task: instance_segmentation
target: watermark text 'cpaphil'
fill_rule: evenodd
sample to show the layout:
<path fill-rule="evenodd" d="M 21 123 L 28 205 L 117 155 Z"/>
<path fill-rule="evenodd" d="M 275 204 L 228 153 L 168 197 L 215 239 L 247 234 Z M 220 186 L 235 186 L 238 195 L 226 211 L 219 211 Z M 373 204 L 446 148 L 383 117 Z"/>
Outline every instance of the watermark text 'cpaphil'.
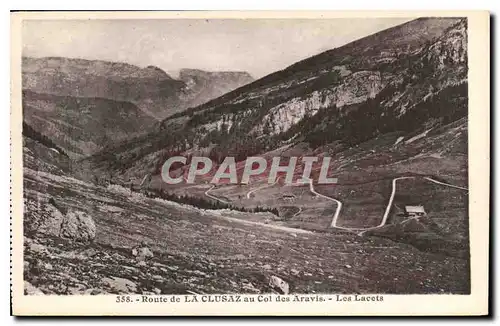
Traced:
<path fill-rule="evenodd" d="M 317 184 L 336 184 L 338 179 L 328 176 L 331 159 L 330 157 L 324 157 L 320 158 L 311 156 L 299 157 L 277 157 L 267 158 L 254 156 L 248 157 L 245 161 L 237 162 L 234 157 L 229 156 L 224 159 L 222 163 L 216 164 L 208 157 L 195 156 L 188 158 L 181 156 L 175 156 L 167 159 L 162 166 L 161 174 L 163 181 L 169 184 L 178 184 L 182 183 L 193 184 L 201 181 L 216 184 L 222 183 L 237 184 L 247 184 L 257 180 L 266 179 L 269 184 L 275 183 L 282 178 L 285 184 L 302 184 L 309 183 L 312 179 L 317 180 Z"/>

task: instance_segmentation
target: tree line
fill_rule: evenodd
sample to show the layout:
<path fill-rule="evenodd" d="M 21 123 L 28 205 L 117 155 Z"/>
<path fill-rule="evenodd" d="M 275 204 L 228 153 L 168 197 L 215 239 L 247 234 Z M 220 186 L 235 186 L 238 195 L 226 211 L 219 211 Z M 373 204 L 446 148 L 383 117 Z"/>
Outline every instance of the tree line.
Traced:
<path fill-rule="evenodd" d="M 47 147 L 56 149 L 61 155 L 68 157 L 68 155 L 64 152 L 62 148 L 55 144 L 51 139 L 46 136 L 35 130 L 29 125 L 24 121 L 23 120 L 22 130 L 22 134 L 27 137 L 32 139 L 42 144 Z"/>
<path fill-rule="evenodd" d="M 228 209 L 243 212 L 255 213 L 260 212 L 269 212 L 279 217 L 279 212 L 277 208 L 273 208 L 257 206 L 253 208 L 247 208 L 230 204 L 228 204 L 218 201 L 214 201 L 199 197 L 192 196 L 186 195 L 180 195 L 168 192 L 163 189 L 152 189 L 154 188 L 143 191 L 144 195 L 149 198 L 158 198 L 162 199 L 192 206 L 204 209 L 216 210 L 223 209 Z"/>

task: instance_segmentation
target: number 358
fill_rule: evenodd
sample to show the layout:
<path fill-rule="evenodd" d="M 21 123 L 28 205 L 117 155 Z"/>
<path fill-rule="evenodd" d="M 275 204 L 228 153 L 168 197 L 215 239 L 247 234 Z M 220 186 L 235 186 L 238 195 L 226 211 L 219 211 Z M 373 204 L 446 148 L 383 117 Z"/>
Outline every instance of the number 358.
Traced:
<path fill-rule="evenodd" d="M 119 303 L 132 302 L 132 298 L 131 300 L 130 296 L 117 296 L 116 299 L 116 303 Z"/>

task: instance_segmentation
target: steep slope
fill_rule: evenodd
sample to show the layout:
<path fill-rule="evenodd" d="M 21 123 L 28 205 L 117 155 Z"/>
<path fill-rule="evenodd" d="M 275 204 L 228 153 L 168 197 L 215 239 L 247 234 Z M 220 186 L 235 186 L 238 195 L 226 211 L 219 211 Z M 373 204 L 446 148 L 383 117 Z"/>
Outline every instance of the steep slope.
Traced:
<path fill-rule="evenodd" d="M 307 59 L 236 90 L 200 106 L 172 116 L 164 120 L 158 130 L 97 154 L 91 159 L 100 169 L 125 170 L 132 174 L 156 172 L 164 159 L 173 153 L 209 149 L 210 156 L 220 158 L 230 154 L 241 160 L 248 156 L 304 142 L 319 154 L 332 148 L 342 151 L 379 135 L 390 132 L 415 133 L 446 124 L 466 116 L 467 112 L 467 25 L 465 19 L 445 18 L 426 18 L 412 21 Z"/>
<path fill-rule="evenodd" d="M 55 138 L 32 136 L 25 145 L 25 157 L 34 160 L 24 168 L 25 222 L 37 221 L 55 201 L 63 210 L 76 209 L 91 215 L 96 223 L 96 239 L 89 245 L 54 236 L 25 233 L 25 292 L 53 294 L 88 294 L 276 293 L 269 281 L 276 276 L 287 282 L 291 293 L 403 293 L 407 294 L 470 293 L 470 260 L 468 244 L 467 136 L 467 22 L 461 19 L 433 18 L 416 20 L 312 57 L 209 102 L 166 119 L 153 131 L 109 145 L 80 163 L 90 171 L 82 179 L 104 173 L 94 184 L 46 170 L 35 161 L 40 155 L 56 153 L 49 148 L 59 144 Z M 157 174 L 166 157 L 180 155 L 207 155 L 217 160 L 233 154 L 238 161 L 253 153 L 266 158 L 311 155 L 332 157 L 330 169 L 339 180 L 333 185 L 309 184 L 298 186 L 258 179 L 249 184 L 213 186 L 202 181 L 192 185 L 166 185 Z M 209 210 L 153 197 L 161 191 L 133 188 L 150 172 L 154 174 L 148 186 L 186 199 L 202 197 L 206 201 L 227 201 L 237 208 L 274 207 L 280 214 L 240 212 L 231 209 Z M 415 218 L 403 215 L 404 205 L 424 205 L 428 216 Z M 153 255 L 146 260 L 135 255 L 139 245 L 149 247 Z M 39 146 L 41 154 L 28 153 L 32 145 Z M 340 206 L 340 214 L 336 223 L 334 215 Z M 381 227 L 377 227 L 386 216 L 388 222 Z M 403 177 L 395 188 L 395 179 Z"/>
<path fill-rule="evenodd" d="M 23 136 L 23 166 L 33 170 L 47 172 L 57 175 L 61 175 L 70 171 L 72 167 L 72 161 L 68 156 L 63 149 L 58 146 L 47 136 L 38 132 L 25 122 L 23 120 L 23 128 L 22 132 Z"/>
<path fill-rule="evenodd" d="M 98 186 L 72 178 L 25 169 L 25 222 L 37 221 L 55 206 L 50 203 L 55 201 L 62 210 L 80 210 L 93 217 L 96 225 L 96 239 L 90 244 L 41 233 L 31 234 L 24 227 L 24 280 L 27 284 L 26 291 L 50 294 L 190 294 L 195 293 L 216 294 L 227 293 L 250 294 L 276 293 L 269 281 L 274 275 L 287 282 L 291 294 L 354 293 L 432 294 L 447 293 L 464 294 L 471 293 L 467 262 L 461 259 L 428 253 L 378 237 L 360 237 L 351 233 L 316 233 L 274 229 L 262 224 L 242 223 L 237 219 L 241 215 L 217 210 L 204 210 L 159 199 L 148 198 L 143 195 L 115 185 L 107 187 Z M 135 249 L 146 244 L 154 256 L 145 260 L 133 255 Z"/>
<path fill-rule="evenodd" d="M 23 88 L 34 92 L 52 94 L 62 96 L 85 97 L 95 97 L 132 102 L 150 115 L 154 116 L 161 113 L 164 108 L 175 107 L 178 103 L 177 95 L 185 85 L 181 82 L 173 79 L 159 68 L 151 67 L 142 68 L 124 63 L 111 62 L 94 60 L 74 59 L 56 57 L 42 58 L 32 58 L 24 57 L 23 62 Z"/>
<path fill-rule="evenodd" d="M 47 136 L 60 147 L 64 149 L 70 156 L 78 157 L 92 154 L 117 140 L 126 138 L 142 132 L 153 125 L 155 120 L 142 112 L 132 103 L 99 98 L 90 98 L 52 95 L 53 94 L 40 94 L 25 90 L 23 94 L 23 111 L 24 119 L 34 130 Z"/>
<path fill-rule="evenodd" d="M 181 111 L 191 105 L 200 104 L 251 81 L 251 77 L 243 73 L 218 73 L 200 72 L 196 74 L 190 73 L 184 73 L 185 80 L 178 80 L 174 79 L 158 67 L 150 66 L 143 68 L 125 63 L 56 57 L 38 58 L 23 57 L 22 68 L 22 75 L 23 89 L 35 92 L 64 96 L 102 98 L 133 103 L 150 116 L 160 119 Z M 200 81 L 198 76 L 202 76 Z"/>
<path fill-rule="evenodd" d="M 235 72 L 231 71 L 223 72 L 210 72 L 197 69 L 181 69 L 179 73 L 179 80 L 183 81 L 186 85 L 183 99 L 186 107 L 195 107 L 229 92 L 240 86 L 245 85 L 253 81 L 252 76 L 246 72 Z"/>

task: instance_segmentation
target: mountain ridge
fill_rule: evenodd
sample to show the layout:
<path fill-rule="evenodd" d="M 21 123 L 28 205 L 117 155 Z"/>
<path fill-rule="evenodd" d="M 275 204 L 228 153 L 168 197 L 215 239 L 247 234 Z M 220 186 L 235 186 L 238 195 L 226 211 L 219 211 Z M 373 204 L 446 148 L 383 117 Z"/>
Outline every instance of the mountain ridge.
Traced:
<path fill-rule="evenodd" d="M 253 80 L 249 73 L 235 72 L 208 72 L 197 70 L 199 74 L 203 72 L 206 79 L 211 77 L 209 81 L 195 87 L 188 87 L 185 81 L 173 78 L 159 67 L 150 65 L 145 67 L 141 67 L 127 63 L 102 60 L 93 60 L 77 58 L 53 57 L 22 57 L 22 65 L 23 89 L 31 90 L 35 92 L 78 97 L 87 97 L 106 98 L 114 100 L 132 102 L 147 114 L 157 119 L 161 119 L 173 113 L 182 111 L 189 106 L 200 104 Z M 236 77 L 230 79 L 226 78 L 231 74 Z M 206 86 L 209 90 L 205 91 Z"/>
<path fill-rule="evenodd" d="M 400 25 L 395 26 L 361 38 L 343 45 L 320 53 L 299 61 L 281 70 L 269 74 L 249 84 L 234 90 L 220 97 L 207 102 L 199 107 L 199 109 L 215 104 L 219 101 L 223 101 L 227 100 L 231 97 L 236 95 L 240 92 L 246 91 L 252 88 L 256 88 L 262 84 L 274 82 L 295 74 L 295 70 L 300 70 L 301 67 L 306 66 L 316 59 L 324 60 L 328 60 L 330 56 L 339 56 L 339 51 L 352 51 L 355 46 L 367 40 L 367 39 L 378 38 L 386 34 L 399 29 L 416 24 L 420 24 L 430 20 L 439 21 L 446 26 L 433 32 L 432 34 L 428 34 L 423 40 L 430 40 L 434 38 L 438 31 L 443 31 L 460 21 L 460 18 L 451 18 L 419 18 Z M 312 66 L 317 67 L 318 63 L 314 62 Z M 380 42 L 371 42 L 380 46 Z"/>
<path fill-rule="evenodd" d="M 26 293 L 63 294 L 116 294 L 263 293 L 426 294 L 471 294 L 469 224 L 475 223 L 469 210 L 468 161 L 468 89 L 467 18 L 434 18 L 414 20 L 310 58 L 214 99 L 149 125 L 152 118 L 130 101 L 39 94 L 24 89 L 23 104 L 26 120 L 23 141 L 24 158 L 25 288 Z M 307 184 L 287 184 L 282 171 L 269 181 L 270 169 L 251 177 L 248 183 L 239 178 L 249 156 L 260 156 L 268 165 L 278 157 L 280 165 L 289 164 L 292 181 L 306 174 L 303 157 L 311 157 L 322 163 L 328 158 L 327 178 L 335 178 L 335 183 L 318 183 L 321 167 L 313 163 Z M 186 157 L 186 164 L 176 164 L 168 170 L 172 177 L 187 176 L 194 156 L 210 157 L 211 171 L 195 177 L 194 183 L 164 181 L 164 161 L 172 156 Z M 60 215 L 54 212 L 75 211 L 95 225 L 90 237 L 86 229 L 66 237 Z M 184 72 L 183 101 L 197 103 L 197 87 L 204 84 L 205 74 L 195 70 Z M 211 179 L 227 157 L 231 157 L 239 184 Z M 92 155 L 79 160 L 68 160 L 68 135 Z M 161 75 L 151 66 L 148 75 Z M 407 207 L 420 206 L 416 215 Z M 211 87 L 201 87 L 201 92 L 211 93 Z"/>
<path fill-rule="evenodd" d="M 313 56 L 320 62 L 310 59 L 302 60 L 309 63 L 309 67 L 298 72 L 282 71 L 274 73 L 197 107 L 174 115 L 164 120 L 157 129 L 128 143 L 119 144 L 109 149 L 122 165 L 132 173 L 152 169 L 156 171 L 168 153 L 179 153 L 191 149 L 211 147 L 213 157 L 235 156 L 239 159 L 265 152 L 284 146 L 299 146 L 302 141 L 320 152 L 328 148 L 330 143 L 336 143 L 337 151 L 344 150 L 382 134 L 396 131 L 415 132 L 448 123 L 467 114 L 466 94 L 460 86 L 467 82 L 467 24 L 465 19 L 432 18 L 412 21 L 376 34 L 375 41 L 369 36 L 353 42 L 358 47 L 366 46 L 369 50 L 357 51 L 348 57 L 342 55 L 329 61 L 327 70 L 322 55 Z M 450 99 L 456 101 L 454 108 L 444 100 L 434 95 L 449 87 Z M 418 27 L 424 35 L 418 37 L 410 35 L 411 47 L 403 42 L 410 25 L 412 33 Z M 378 49 L 393 45 L 392 35 L 398 35 L 397 45 L 403 50 L 382 52 Z M 98 153 L 91 159 L 100 165 L 106 166 L 106 152 Z M 351 43 L 342 47 L 324 52 L 323 56 L 330 58 L 333 51 L 342 51 L 353 48 Z M 384 35 L 388 40 L 374 50 L 372 45 Z M 439 102 L 442 107 L 434 111 L 427 105 Z M 276 76 L 284 77 L 276 82 Z M 126 152 L 133 152 L 132 157 Z"/>
<path fill-rule="evenodd" d="M 118 101 L 102 98 L 76 97 L 33 92 L 28 90 L 23 90 L 23 120 L 37 132 L 44 134 L 74 158 L 89 155 L 115 141 L 139 134 L 154 124 L 155 120 L 145 114 L 132 103 L 124 101 Z"/>

